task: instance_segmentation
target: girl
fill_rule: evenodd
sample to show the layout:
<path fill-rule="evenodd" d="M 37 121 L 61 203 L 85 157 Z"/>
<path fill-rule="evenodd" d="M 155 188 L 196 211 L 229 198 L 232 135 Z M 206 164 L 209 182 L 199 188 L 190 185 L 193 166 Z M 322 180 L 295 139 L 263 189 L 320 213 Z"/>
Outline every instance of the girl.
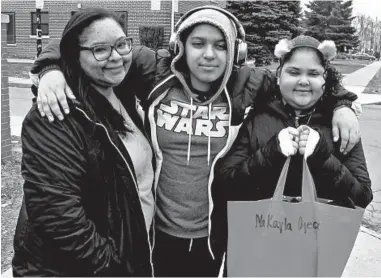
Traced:
<path fill-rule="evenodd" d="M 336 203 L 346 206 L 356 205 L 365 208 L 372 200 L 371 182 L 369 177 L 361 141 L 346 155 L 340 153 L 339 147 L 333 140 L 331 129 L 331 121 L 332 111 L 326 108 L 326 99 L 330 97 L 339 85 L 340 77 L 337 71 L 329 65 L 329 61 L 335 56 L 336 50 L 334 43 L 330 41 L 320 42 L 310 36 L 298 36 L 291 41 L 285 40 L 280 41 L 275 49 L 275 54 L 280 60 L 280 65 L 277 71 L 278 83 L 279 88 L 269 95 L 266 105 L 254 109 L 243 125 L 237 138 L 229 152 L 219 163 L 217 171 L 220 179 L 224 182 L 234 199 L 245 200 L 255 200 L 272 198 L 280 172 L 288 156 L 292 156 L 285 187 L 285 196 L 301 196 L 302 169 L 303 155 L 307 158 L 307 162 L 315 182 L 318 197 L 332 200 Z"/>

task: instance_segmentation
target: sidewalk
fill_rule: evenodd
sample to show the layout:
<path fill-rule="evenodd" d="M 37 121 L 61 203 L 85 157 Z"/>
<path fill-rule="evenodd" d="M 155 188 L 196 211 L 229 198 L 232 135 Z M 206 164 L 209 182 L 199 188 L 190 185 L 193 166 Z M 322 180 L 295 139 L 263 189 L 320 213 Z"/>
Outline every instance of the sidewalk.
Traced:
<path fill-rule="evenodd" d="M 347 90 L 357 94 L 358 95 L 358 99 L 356 102 L 363 104 L 369 104 L 381 102 L 381 95 L 377 94 L 364 94 L 362 93 L 365 88 L 375 75 L 381 67 L 381 61 L 376 61 L 352 73 L 345 76 L 342 81 L 343 85 Z"/>

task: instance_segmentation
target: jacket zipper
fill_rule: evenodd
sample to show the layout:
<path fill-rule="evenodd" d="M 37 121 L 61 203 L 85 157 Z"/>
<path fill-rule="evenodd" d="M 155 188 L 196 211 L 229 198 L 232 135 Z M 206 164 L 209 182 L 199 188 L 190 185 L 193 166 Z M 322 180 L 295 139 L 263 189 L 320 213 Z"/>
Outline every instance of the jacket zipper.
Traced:
<path fill-rule="evenodd" d="M 96 122 L 93 122 L 83 110 L 77 107 L 75 108 L 79 111 L 92 123 L 103 128 L 107 136 L 107 137 L 111 144 L 122 158 L 126 165 L 134 183 L 137 194 L 138 198 L 139 196 L 139 191 L 138 186 L 132 171 L 124 156 L 118 148 L 112 141 L 106 128 L 104 125 Z M 147 232 L 147 239 L 149 247 L 150 255 L 150 259 L 151 271 L 153 278 L 154 276 L 154 272 L 152 260 L 152 251 L 151 244 L 149 238 L 149 232 Z M 143 212 L 143 211 L 140 200 L 139 198 L 139 204 L 142 214 Z"/>
<path fill-rule="evenodd" d="M 156 200 L 157 202 L 157 184 L 160 176 L 163 158 L 162 157 L 162 153 L 158 145 L 157 139 L 156 128 L 156 124 L 154 120 L 154 111 L 155 107 L 161 99 L 163 99 L 169 90 L 170 89 L 167 89 L 159 96 L 154 100 L 148 108 L 146 113 L 148 113 L 147 120 L 148 118 L 148 123 L 150 127 L 150 136 L 153 148 L 155 153 L 156 165 L 155 177 L 154 188 L 154 198 L 155 202 L 154 211 L 154 215 L 156 215 L 157 205 Z M 153 217 L 153 242 L 152 249 L 154 248 L 155 244 L 155 217 Z M 160 160 L 157 156 L 161 156 Z M 155 133 L 155 136 L 152 135 L 152 133 Z"/>

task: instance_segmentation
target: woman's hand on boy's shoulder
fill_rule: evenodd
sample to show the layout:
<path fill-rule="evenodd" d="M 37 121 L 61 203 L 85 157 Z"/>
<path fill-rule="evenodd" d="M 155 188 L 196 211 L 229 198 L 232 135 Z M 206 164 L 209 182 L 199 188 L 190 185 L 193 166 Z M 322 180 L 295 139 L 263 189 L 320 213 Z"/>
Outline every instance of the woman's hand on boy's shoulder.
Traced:
<path fill-rule="evenodd" d="M 43 75 L 40 80 L 38 89 L 37 104 L 38 109 L 42 117 L 47 116 L 50 122 L 54 121 L 54 115 L 60 120 L 64 119 L 64 114 L 70 114 L 69 106 L 67 102 L 67 98 L 76 99 L 72 91 L 68 85 L 64 77 L 63 73 L 59 70 L 51 70 Z"/>
<path fill-rule="evenodd" d="M 338 142 L 339 139 L 341 139 L 340 150 L 344 155 L 351 151 L 354 146 L 359 142 L 360 138 L 360 128 L 358 119 L 355 114 L 353 110 L 348 107 L 344 106 L 335 110 L 333 115 L 332 124 L 332 128 L 333 138 L 334 142 Z"/>

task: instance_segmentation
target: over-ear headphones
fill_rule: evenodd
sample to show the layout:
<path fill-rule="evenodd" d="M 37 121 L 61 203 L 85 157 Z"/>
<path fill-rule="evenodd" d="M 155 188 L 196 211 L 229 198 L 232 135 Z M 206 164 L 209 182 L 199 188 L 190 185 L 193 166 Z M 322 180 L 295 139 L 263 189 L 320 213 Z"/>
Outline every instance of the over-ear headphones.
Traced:
<path fill-rule="evenodd" d="M 245 40 L 245 31 L 242 25 L 239 21 L 234 15 L 227 11 L 217 6 L 208 5 L 204 6 L 200 6 L 190 10 L 183 15 L 174 26 L 174 33 L 171 35 L 169 43 L 169 49 L 173 55 L 178 55 L 178 48 L 176 40 L 178 28 L 185 20 L 187 18 L 192 14 L 198 11 L 206 9 L 212 9 L 218 11 L 222 13 L 228 17 L 233 21 L 237 31 L 237 37 L 235 42 L 234 51 L 234 64 L 241 65 L 246 62 L 247 54 L 247 44 Z"/>

